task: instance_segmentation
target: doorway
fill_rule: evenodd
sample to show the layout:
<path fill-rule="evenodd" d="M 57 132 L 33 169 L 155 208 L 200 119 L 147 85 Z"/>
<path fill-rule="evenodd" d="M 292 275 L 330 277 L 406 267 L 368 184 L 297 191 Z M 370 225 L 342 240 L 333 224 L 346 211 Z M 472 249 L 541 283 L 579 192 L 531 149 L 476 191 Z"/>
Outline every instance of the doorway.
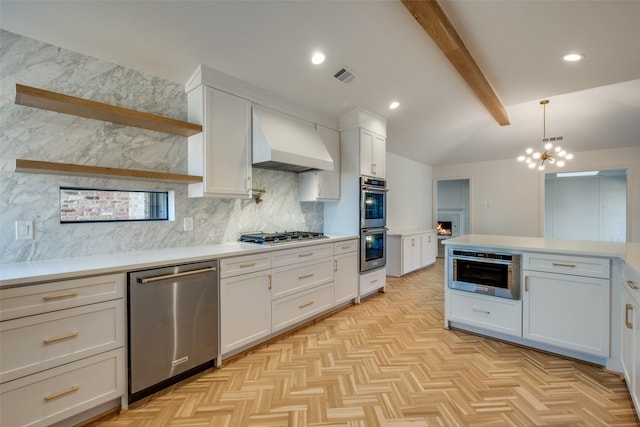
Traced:
<path fill-rule="evenodd" d="M 470 179 L 440 179 L 436 181 L 436 205 L 435 214 L 437 231 L 438 247 L 438 257 L 444 257 L 444 246 L 442 242 L 447 239 L 470 233 Z"/>
<path fill-rule="evenodd" d="M 545 189 L 544 234 L 545 238 L 623 242 L 627 241 L 627 172 L 625 168 L 616 170 L 571 172 L 567 173 L 551 173 L 545 174 Z"/>

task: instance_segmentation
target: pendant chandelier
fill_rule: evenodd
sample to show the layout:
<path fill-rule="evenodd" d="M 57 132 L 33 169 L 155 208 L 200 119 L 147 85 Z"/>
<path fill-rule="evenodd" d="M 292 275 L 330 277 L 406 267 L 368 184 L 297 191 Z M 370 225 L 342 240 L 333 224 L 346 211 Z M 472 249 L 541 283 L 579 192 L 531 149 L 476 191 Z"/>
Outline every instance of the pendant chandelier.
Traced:
<path fill-rule="evenodd" d="M 555 147 L 552 141 L 556 142 L 563 139 L 560 137 L 546 138 L 546 106 L 549 102 L 549 100 L 541 100 L 540 103 L 543 107 L 543 136 L 542 140 L 543 144 L 543 151 L 536 151 L 532 148 L 526 148 L 526 155 L 522 155 L 517 158 L 518 161 L 526 163 L 529 168 L 532 169 L 536 168 L 541 171 L 545 169 L 545 162 L 561 167 L 565 165 L 567 160 L 573 159 L 573 154 L 568 153 L 561 147 L 557 145 Z"/>

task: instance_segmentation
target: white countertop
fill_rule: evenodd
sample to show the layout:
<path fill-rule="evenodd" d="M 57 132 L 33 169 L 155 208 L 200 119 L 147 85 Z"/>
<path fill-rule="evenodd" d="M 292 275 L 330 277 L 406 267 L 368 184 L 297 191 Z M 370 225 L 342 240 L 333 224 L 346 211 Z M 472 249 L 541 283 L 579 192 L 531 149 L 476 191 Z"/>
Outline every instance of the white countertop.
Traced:
<path fill-rule="evenodd" d="M 404 236 L 409 235 L 418 234 L 435 231 L 435 229 L 411 229 L 391 230 L 391 229 L 387 232 L 387 236 Z"/>
<path fill-rule="evenodd" d="M 17 286 L 34 283 L 91 275 L 105 274 L 151 268 L 171 264 L 178 264 L 213 259 L 218 259 L 267 251 L 274 251 L 353 239 L 358 238 L 358 235 L 344 235 L 292 243 L 284 243 L 268 246 L 251 243 L 232 242 L 207 246 L 183 247 L 100 255 L 47 260 L 5 264 L 0 264 L 0 288 Z"/>
<path fill-rule="evenodd" d="M 489 248 L 552 253 L 621 258 L 636 271 L 640 272 L 640 243 L 630 243 L 550 239 L 534 237 L 468 234 L 442 241 L 445 245 Z"/>

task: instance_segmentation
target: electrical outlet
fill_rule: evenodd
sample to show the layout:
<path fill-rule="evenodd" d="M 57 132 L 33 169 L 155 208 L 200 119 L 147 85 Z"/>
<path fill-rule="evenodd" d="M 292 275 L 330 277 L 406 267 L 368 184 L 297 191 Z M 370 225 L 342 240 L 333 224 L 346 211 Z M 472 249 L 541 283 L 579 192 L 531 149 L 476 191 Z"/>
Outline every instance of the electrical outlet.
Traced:
<path fill-rule="evenodd" d="M 185 217 L 184 220 L 184 231 L 193 231 L 194 224 L 193 222 L 193 218 L 188 217 Z"/>
<path fill-rule="evenodd" d="M 29 220 L 21 220 L 15 222 L 15 228 L 16 240 L 33 240 L 33 221 Z"/>

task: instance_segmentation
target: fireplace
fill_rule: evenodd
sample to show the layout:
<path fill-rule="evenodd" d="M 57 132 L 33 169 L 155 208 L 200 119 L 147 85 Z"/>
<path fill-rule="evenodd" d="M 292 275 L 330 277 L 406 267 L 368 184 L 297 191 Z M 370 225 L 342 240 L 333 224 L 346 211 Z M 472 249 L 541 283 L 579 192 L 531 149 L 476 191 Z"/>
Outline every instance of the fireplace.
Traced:
<path fill-rule="evenodd" d="M 453 227 L 452 221 L 438 221 L 437 228 L 437 235 L 440 236 L 452 236 L 452 231 L 453 233 L 452 225 Z"/>

